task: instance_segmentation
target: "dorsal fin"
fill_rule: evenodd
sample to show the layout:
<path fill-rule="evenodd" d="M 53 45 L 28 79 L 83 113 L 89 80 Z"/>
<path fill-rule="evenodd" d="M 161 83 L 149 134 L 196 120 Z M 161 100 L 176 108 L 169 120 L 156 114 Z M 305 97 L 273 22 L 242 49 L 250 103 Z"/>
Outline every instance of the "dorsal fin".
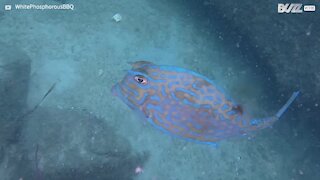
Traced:
<path fill-rule="evenodd" d="M 140 68 L 141 67 L 145 65 L 153 65 L 153 63 L 148 61 L 146 61 L 140 60 L 142 61 L 128 62 L 132 67 L 134 69 Z"/>

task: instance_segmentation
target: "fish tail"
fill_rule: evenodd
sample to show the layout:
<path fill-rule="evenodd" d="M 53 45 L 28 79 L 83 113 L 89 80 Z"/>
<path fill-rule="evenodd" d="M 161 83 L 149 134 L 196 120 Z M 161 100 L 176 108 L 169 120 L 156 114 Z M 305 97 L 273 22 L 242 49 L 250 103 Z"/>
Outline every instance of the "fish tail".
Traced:
<path fill-rule="evenodd" d="M 287 101 L 275 115 L 270 117 L 263 118 L 257 119 L 253 119 L 250 121 L 251 129 L 252 130 L 262 129 L 267 127 L 271 127 L 273 123 L 279 119 L 289 107 L 295 99 L 296 99 L 300 92 L 299 91 L 295 91 Z"/>
<path fill-rule="evenodd" d="M 275 116 L 278 118 L 280 118 L 283 114 L 288 108 L 297 97 L 298 96 L 300 92 L 299 91 L 295 91 L 297 92 L 294 92 L 284 105 L 282 107 L 276 114 Z"/>
<path fill-rule="evenodd" d="M 276 120 L 277 122 L 278 118 L 276 116 L 272 116 L 270 117 L 263 118 L 257 119 L 253 119 L 250 121 L 250 125 L 251 125 L 249 129 L 252 130 L 256 130 L 263 129 L 269 127 L 271 127 Z"/>

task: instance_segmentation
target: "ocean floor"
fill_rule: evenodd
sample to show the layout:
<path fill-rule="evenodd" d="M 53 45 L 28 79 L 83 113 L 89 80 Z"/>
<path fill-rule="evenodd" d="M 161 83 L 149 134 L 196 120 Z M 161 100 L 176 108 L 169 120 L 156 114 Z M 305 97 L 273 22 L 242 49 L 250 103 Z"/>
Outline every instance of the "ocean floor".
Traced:
<path fill-rule="evenodd" d="M 232 97 L 244 106 L 246 110 L 260 117 L 274 114 L 283 104 L 290 95 L 275 89 L 270 89 L 269 85 L 277 82 L 268 82 L 269 74 L 260 71 L 260 64 L 252 65 L 254 60 L 244 54 L 236 41 L 228 41 L 219 33 L 221 22 L 208 25 L 208 19 L 191 10 L 189 6 L 166 0 L 154 1 L 142 0 L 136 1 L 98 0 L 93 2 L 85 1 L 65 1 L 74 4 L 74 11 L 24 10 L 0 11 L 0 30 L 1 42 L 18 47 L 31 58 L 31 69 L 28 99 L 28 107 L 31 108 L 40 101 L 52 84 L 56 83 L 55 87 L 42 104 L 40 108 L 66 110 L 83 110 L 97 117 L 116 134 L 126 139 L 132 153 L 141 154 L 148 153 L 148 158 L 141 164 L 134 164 L 123 173 L 132 174 L 132 179 L 143 180 L 204 180 L 208 179 L 221 180 L 231 179 L 240 180 L 258 179 L 263 180 L 278 179 L 284 180 L 319 179 L 320 164 L 313 156 L 319 156 L 320 144 L 315 130 L 306 131 L 303 124 L 289 125 L 292 119 L 304 118 L 299 113 L 299 99 L 292 106 L 279 122 L 272 128 L 259 132 L 253 137 L 241 137 L 219 142 L 218 148 L 177 139 L 162 133 L 143 121 L 134 112 L 111 93 L 111 87 L 123 78 L 126 70 L 131 68 L 128 63 L 137 60 L 146 60 L 161 65 L 175 65 L 196 71 L 214 80 Z M 56 148 L 52 138 L 42 139 L 36 136 L 37 121 L 30 120 L 25 125 L 21 145 L 32 154 L 38 141 L 45 149 Z M 41 128 L 49 128 L 58 126 L 65 130 L 54 134 L 59 136 L 78 126 L 64 120 L 63 116 L 55 121 L 48 121 L 49 125 L 45 126 L 45 122 L 41 122 Z M 81 144 L 81 138 L 86 131 L 81 129 L 75 134 L 71 134 L 77 142 L 73 144 L 71 149 L 77 149 L 77 143 Z M 111 17 L 119 12 L 123 19 L 116 23 Z M 35 1 L 27 0 L 23 1 L 7 1 L 0 4 L 11 3 L 30 3 Z M 69 144 L 63 143 L 59 150 L 70 150 Z M 37 1 L 37 3 L 56 4 L 60 1 Z M 138 165 L 144 169 L 140 174 L 133 173 Z M 42 163 L 44 172 L 49 163 L 44 159 Z M 106 141 L 100 140 L 101 146 L 105 147 L 111 140 Z M 11 176 L 3 168 L 0 172 L 6 174 L 1 177 Z M 60 156 L 61 161 L 68 160 L 65 156 Z M 70 159 L 69 165 L 78 162 Z M 51 179 L 55 179 L 53 171 Z M 92 179 L 97 178 L 92 173 Z M 28 159 L 32 161 L 32 155 Z M 209 29 L 216 26 L 216 29 Z"/>

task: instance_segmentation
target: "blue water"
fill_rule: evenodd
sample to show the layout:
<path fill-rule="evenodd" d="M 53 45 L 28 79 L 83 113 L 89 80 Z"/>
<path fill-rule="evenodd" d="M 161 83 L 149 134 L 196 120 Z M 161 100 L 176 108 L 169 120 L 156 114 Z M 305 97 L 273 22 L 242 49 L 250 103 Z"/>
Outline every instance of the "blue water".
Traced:
<path fill-rule="evenodd" d="M 107 179 L 168 180 L 239 180 L 262 179 L 315 180 L 320 179 L 320 110 L 320 72 L 319 11 L 296 14 L 277 14 L 277 1 L 259 2 L 253 1 L 237 2 L 229 0 L 205 1 L 162 0 L 156 1 L 144 0 L 134 1 L 100 0 L 92 2 L 81 0 L 23 0 L 2 0 L 0 6 L 0 180 L 88 179 L 97 180 Z M 234 99 L 245 107 L 247 111 L 259 118 L 275 114 L 290 96 L 292 92 L 299 90 L 301 94 L 274 126 L 249 136 L 220 141 L 217 148 L 173 138 L 155 129 L 112 94 L 111 87 L 122 79 L 126 71 L 132 67 L 127 63 L 138 60 L 147 60 L 156 64 L 177 66 L 195 71 L 215 81 Z M 20 4 L 52 5 L 73 4 L 74 10 L 18 10 L 15 5 Z M 119 12 L 122 18 L 118 23 L 112 17 Z M 12 5 L 12 10 L 5 10 L 5 5 Z M 316 1 L 303 2 L 319 5 Z"/>

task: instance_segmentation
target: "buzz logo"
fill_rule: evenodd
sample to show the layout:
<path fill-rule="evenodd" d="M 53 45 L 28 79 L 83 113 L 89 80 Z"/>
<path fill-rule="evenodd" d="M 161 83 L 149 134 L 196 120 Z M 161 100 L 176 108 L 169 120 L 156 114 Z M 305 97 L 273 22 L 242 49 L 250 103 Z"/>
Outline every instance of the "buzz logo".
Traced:
<path fill-rule="evenodd" d="M 278 13 L 301 13 L 303 12 L 302 8 L 302 4 L 294 3 L 289 3 L 283 4 L 279 3 L 278 6 Z"/>

